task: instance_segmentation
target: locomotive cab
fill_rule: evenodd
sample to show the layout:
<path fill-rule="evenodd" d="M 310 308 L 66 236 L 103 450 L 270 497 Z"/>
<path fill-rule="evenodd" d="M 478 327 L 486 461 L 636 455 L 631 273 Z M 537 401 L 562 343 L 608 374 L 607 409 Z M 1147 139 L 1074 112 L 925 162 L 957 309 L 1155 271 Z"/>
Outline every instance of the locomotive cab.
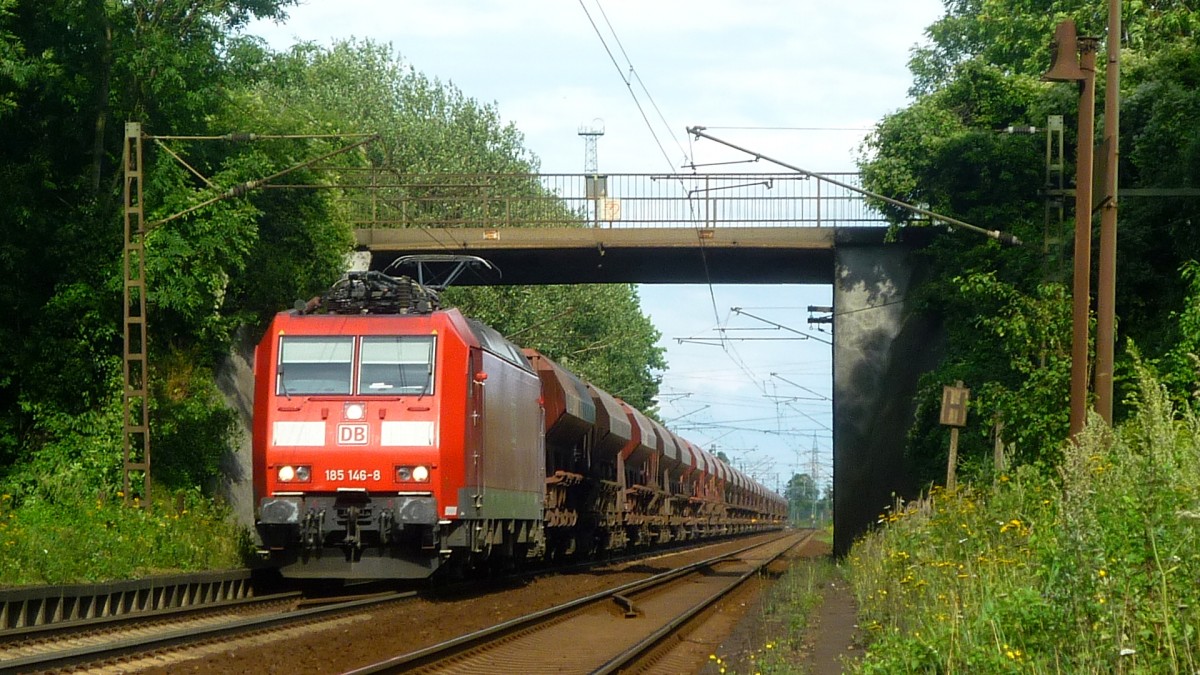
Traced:
<path fill-rule="evenodd" d="M 434 550 L 436 543 L 438 476 L 441 469 L 437 449 L 441 378 L 436 320 L 428 315 L 387 323 L 334 315 L 310 316 L 288 313 L 277 317 L 257 351 L 256 430 L 256 487 L 260 496 L 257 528 L 265 549 L 285 559 L 294 554 L 302 564 L 287 572 L 320 572 L 324 557 L 343 570 L 348 562 L 364 576 L 395 576 L 398 569 L 417 566 L 402 575 L 428 575 L 433 569 L 429 556 L 395 557 L 397 550 Z"/>
<path fill-rule="evenodd" d="M 544 473 L 539 379 L 520 350 L 490 328 L 465 318 L 457 309 L 441 310 L 419 301 L 415 281 L 380 276 L 373 278 L 350 277 L 342 294 L 321 301 L 334 309 L 326 313 L 288 312 L 277 315 L 257 348 L 255 365 L 254 478 L 258 507 L 256 524 L 265 557 L 287 577 L 370 578 L 427 578 L 447 563 L 474 565 L 480 560 L 532 549 L 540 538 Z M 375 306 L 380 299 L 393 301 L 389 312 L 360 306 L 369 298 Z"/>

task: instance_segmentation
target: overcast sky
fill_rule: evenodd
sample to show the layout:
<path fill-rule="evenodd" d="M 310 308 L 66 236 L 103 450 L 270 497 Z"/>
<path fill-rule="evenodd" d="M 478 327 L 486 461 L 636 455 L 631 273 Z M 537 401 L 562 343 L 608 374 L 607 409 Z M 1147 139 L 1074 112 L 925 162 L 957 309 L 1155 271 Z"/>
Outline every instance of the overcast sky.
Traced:
<path fill-rule="evenodd" d="M 943 13 L 942 0 L 520 0 L 306 0 L 283 25 L 259 22 L 248 30 L 280 50 L 299 40 L 323 43 L 354 37 L 389 43 L 415 70 L 458 87 L 466 96 L 495 105 L 503 118 L 517 125 L 544 173 L 580 173 L 584 167 L 584 141 L 578 134 L 581 126 L 604 128 L 597 142 L 598 166 L 601 172 L 656 173 L 679 171 L 681 166 L 745 158 L 709 140 L 689 140 L 684 128 L 700 124 L 718 137 L 812 171 L 851 171 L 862 136 L 882 116 L 906 105 L 911 78 L 906 66 L 911 48 L 924 40 L 924 29 Z M 794 471 L 808 472 L 814 446 L 823 484 L 831 477 L 831 347 L 807 323 L 807 306 L 832 304 L 828 286 L 641 285 L 643 308 L 661 332 L 669 366 L 662 384 L 661 416 L 677 433 L 705 447 L 725 451 L 734 463 L 772 488 L 783 486 Z M 678 341 L 717 336 L 716 328 L 770 328 L 768 323 L 731 313 L 734 306 L 771 322 L 814 335 L 821 340 Z M 792 332 L 733 330 L 724 334 L 742 337 L 790 337 Z M 759 164 L 753 170 L 776 170 Z"/>

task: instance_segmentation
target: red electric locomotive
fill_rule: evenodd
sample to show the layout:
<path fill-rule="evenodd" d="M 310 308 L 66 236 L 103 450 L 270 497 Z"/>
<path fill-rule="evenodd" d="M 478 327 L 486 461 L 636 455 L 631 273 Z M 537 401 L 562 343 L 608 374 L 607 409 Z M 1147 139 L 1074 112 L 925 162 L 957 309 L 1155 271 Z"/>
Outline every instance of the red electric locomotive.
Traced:
<path fill-rule="evenodd" d="M 783 499 L 737 473 L 622 402 L 583 381 L 535 351 L 523 352 L 494 330 L 453 310 L 437 309 L 435 294 L 410 279 L 369 272 L 349 274 L 318 303 L 276 316 L 256 350 L 253 443 L 257 527 L 267 559 L 286 576 L 353 579 L 423 578 L 446 566 L 463 568 L 487 562 L 518 562 L 530 556 L 585 553 L 777 526 L 787 514 Z"/>
<path fill-rule="evenodd" d="M 541 393 L 539 379 L 519 350 L 493 330 L 452 310 L 433 310 L 428 293 L 412 281 L 368 274 L 348 276 L 324 301 L 350 313 L 285 312 L 276 316 L 258 347 L 255 360 L 254 481 L 259 508 L 257 525 L 265 550 L 289 577 L 412 578 L 428 576 L 454 552 L 488 555 L 497 547 L 507 556 L 521 557 L 541 524 L 544 486 Z M 394 314 L 357 314 L 353 310 L 372 299 L 392 299 Z"/>

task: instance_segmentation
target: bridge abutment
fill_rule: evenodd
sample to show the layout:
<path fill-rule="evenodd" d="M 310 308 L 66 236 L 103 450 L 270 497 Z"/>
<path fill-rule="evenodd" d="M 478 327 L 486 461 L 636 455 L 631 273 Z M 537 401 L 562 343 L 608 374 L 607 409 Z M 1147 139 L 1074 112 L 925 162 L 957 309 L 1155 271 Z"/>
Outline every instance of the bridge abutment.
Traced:
<path fill-rule="evenodd" d="M 923 279 L 913 245 L 863 240 L 850 231 L 836 243 L 833 289 L 834 324 L 833 381 L 834 552 L 840 556 L 848 552 L 855 539 L 868 530 L 897 496 L 911 496 L 915 489 L 904 454 L 905 434 L 913 420 L 919 376 L 938 365 L 944 337 L 938 321 L 915 310 L 909 294 Z"/>

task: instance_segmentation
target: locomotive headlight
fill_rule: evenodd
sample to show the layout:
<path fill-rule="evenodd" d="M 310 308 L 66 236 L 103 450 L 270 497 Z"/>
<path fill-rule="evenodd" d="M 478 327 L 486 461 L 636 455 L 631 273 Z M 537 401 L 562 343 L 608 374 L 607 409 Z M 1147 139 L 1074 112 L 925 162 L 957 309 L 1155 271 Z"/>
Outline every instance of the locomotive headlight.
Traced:
<path fill-rule="evenodd" d="M 427 467 L 423 466 L 417 466 L 412 471 L 412 477 L 414 481 L 421 482 L 426 482 L 429 478 L 429 471 Z"/>
<path fill-rule="evenodd" d="M 410 467 L 396 467 L 396 478 L 398 482 L 406 482 L 412 479 L 412 471 Z"/>
<path fill-rule="evenodd" d="M 355 421 L 364 419 L 365 415 L 365 405 L 361 403 L 347 403 L 344 407 L 344 415 L 345 419 Z"/>
<path fill-rule="evenodd" d="M 277 477 L 280 482 L 309 482 L 311 479 L 311 467 L 306 465 L 293 466 L 291 465 L 286 465 L 279 468 L 277 472 Z"/>

